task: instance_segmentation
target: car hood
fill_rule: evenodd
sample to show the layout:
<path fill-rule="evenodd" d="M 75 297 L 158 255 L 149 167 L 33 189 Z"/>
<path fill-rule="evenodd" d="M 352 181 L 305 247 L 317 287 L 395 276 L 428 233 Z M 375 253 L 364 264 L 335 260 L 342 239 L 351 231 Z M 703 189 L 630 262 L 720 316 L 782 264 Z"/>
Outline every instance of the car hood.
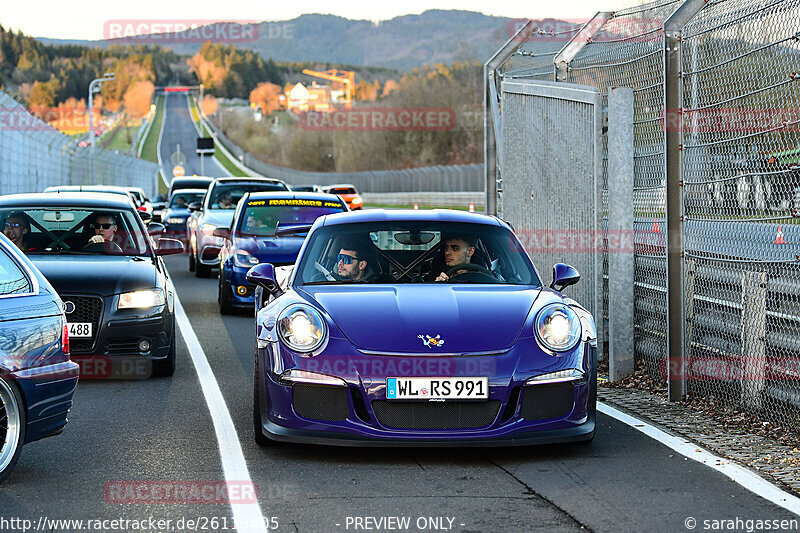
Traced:
<path fill-rule="evenodd" d="M 221 210 L 217 209 L 215 210 L 210 210 L 204 211 L 203 215 L 200 222 L 205 223 L 212 224 L 217 227 L 223 226 L 226 227 L 231 227 L 234 211 L 233 209 L 229 210 Z"/>
<path fill-rule="evenodd" d="M 182 209 L 171 208 L 164 210 L 165 217 L 173 217 L 188 218 L 190 214 L 189 209 Z"/>
<path fill-rule="evenodd" d="M 148 257 L 136 258 L 121 256 L 103 256 L 61 255 L 34 255 L 28 256 L 59 294 L 95 294 L 106 296 L 136 290 L 156 287 L 156 270 L 152 261 Z"/>
<path fill-rule="evenodd" d="M 280 237 L 239 237 L 235 238 L 235 247 L 247 251 L 257 258 L 260 262 L 267 262 L 275 264 L 294 264 L 305 237 L 284 236 Z"/>
<path fill-rule="evenodd" d="M 445 284 L 420 284 L 389 287 L 383 286 L 305 286 L 301 289 L 321 305 L 348 339 L 357 347 L 365 350 L 395 353 L 467 353 L 500 351 L 510 347 L 518 336 L 541 289 L 519 286 L 477 285 L 465 286 Z M 438 337 L 445 342 L 441 345 L 424 344 L 430 338 Z"/>

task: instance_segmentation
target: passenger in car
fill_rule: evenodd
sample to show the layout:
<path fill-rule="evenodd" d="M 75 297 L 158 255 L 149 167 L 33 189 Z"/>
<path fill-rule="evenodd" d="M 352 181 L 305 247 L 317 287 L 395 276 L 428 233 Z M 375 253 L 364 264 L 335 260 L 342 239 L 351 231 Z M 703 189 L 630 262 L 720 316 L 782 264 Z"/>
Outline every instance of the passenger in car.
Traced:
<path fill-rule="evenodd" d="M 4 223 L 3 230 L 4 235 L 10 239 L 21 251 L 28 251 L 27 236 L 30 231 L 30 224 L 26 215 L 21 212 L 12 212 L 6 219 Z"/>

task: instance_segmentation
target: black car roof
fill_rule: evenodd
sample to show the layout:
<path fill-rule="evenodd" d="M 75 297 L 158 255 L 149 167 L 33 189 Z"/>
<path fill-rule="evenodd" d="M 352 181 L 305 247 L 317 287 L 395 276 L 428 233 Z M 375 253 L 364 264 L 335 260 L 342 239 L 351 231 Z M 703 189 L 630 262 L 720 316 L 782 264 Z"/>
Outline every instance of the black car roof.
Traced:
<path fill-rule="evenodd" d="M 52 192 L 50 193 L 40 193 L 18 194 L 0 196 L 0 207 L 15 207 L 38 208 L 60 207 L 93 208 L 108 208 L 133 210 L 133 205 L 129 197 L 111 193 L 79 192 Z"/>

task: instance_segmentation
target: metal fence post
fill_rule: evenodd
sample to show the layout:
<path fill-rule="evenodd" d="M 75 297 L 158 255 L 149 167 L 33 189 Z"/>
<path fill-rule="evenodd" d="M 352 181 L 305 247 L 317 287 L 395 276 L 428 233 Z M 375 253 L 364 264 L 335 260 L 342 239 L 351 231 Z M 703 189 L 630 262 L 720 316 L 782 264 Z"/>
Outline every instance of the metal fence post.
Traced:
<path fill-rule="evenodd" d="M 484 66 L 484 168 L 486 203 L 486 214 L 493 215 L 498 215 L 497 194 L 500 181 L 499 169 L 501 165 L 502 155 L 502 130 L 500 121 L 499 96 L 497 74 L 497 68 L 511 56 L 521 43 L 525 42 L 534 30 L 533 21 L 529 19 L 500 49 Z"/>
<path fill-rule="evenodd" d="M 664 124 L 665 130 L 666 205 L 667 301 L 667 381 L 670 401 L 682 401 L 686 395 L 686 362 L 683 330 L 685 323 L 683 276 L 684 236 L 683 220 L 682 143 L 683 116 L 681 112 L 682 102 L 681 39 L 682 29 L 705 5 L 705 0 L 686 0 L 664 23 L 665 108 Z"/>
<path fill-rule="evenodd" d="M 577 55 L 592 39 L 597 33 L 614 14 L 611 12 L 598 12 L 581 29 L 559 52 L 553 59 L 554 67 L 554 81 L 567 81 L 569 64 Z"/>
<path fill-rule="evenodd" d="M 758 411 L 762 409 L 762 396 L 765 386 L 766 348 L 766 298 L 767 276 L 765 272 L 744 271 L 742 279 L 742 325 L 741 332 L 742 352 L 741 401 L 743 405 L 750 409 Z"/>
<path fill-rule="evenodd" d="M 609 288 L 608 292 L 609 336 L 609 381 L 615 381 L 632 374 L 634 370 L 634 282 L 633 230 L 634 144 L 634 98 L 633 89 L 627 87 L 609 88 L 608 99 L 608 179 L 609 201 L 608 227 L 609 241 Z M 617 250 L 613 249 L 613 243 L 617 243 Z"/>

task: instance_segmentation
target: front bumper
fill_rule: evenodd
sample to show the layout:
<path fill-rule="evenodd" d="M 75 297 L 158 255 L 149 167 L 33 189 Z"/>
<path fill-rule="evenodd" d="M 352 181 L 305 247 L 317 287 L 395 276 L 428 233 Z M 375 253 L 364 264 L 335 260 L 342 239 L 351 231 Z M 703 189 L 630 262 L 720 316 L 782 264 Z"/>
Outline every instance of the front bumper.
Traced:
<path fill-rule="evenodd" d="M 508 446 L 587 441 L 593 439 L 595 428 L 596 381 L 596 348 L 583 344 L 583 365 L 588 371 L 586 380 L 568 384 L 569 388 L 551 389 L 542 394 L 544 385 L 523 385 L 531 375 L 517 370 L 514 351 L 494 356 L 447 358 L 425 357 L 413 358 L 367 355 L 340 346 L 344 341 L 330 339 L 325 353 L 349 354 L 327 364 L 324 355 L 305 359 L 304 369 L 345 379 L 347 386 L 315 385 L 320 393 L 313 401 L 298 402 L 295 396 L 297 384 L 279 382 L 277 371 L 283 371 L 277 359 L 284 350 L 275 342 L 258 351 L 259 382 L 260 404 L 263 435 L 275 440 L 347 446 Z M 399 376 L 489 376 L 489 399 L 485 401 L 405 402 L 387 402 L 385 390 L 386 377 Z M 554 410 L 548 408 L 550 390 L 553 394 L 553 403 L 564 407 Z M 342 404 L 337 416 L 325 414 L 337 410 L 336 403 Z M 317 405 L 321 416 L 307 413 Z M 436 428 L 438 415 L 448 420 Z M 400 368 L 404 362 L 409 362 L 405 369 Z"/>
<path fill-rule="evenodd" d="M 127 358 L 133 360 L 142 360 L 153 361 L 165 359 L 170 351 L 175 325 L 175 316 L 168 303 L 153 308 L 122 310 L 116 309 L 118 296 L 102 297 L 91 295 L 63 295 L 62 299 L 76 302 L 76 312 L 66 315 L 68 322 L 89 322 L 93 325 L 91 338 L 72 337 L 70 341 L 72 358 L 83 365 L 88 359 L 106 356 L 109 360 Z M 95 369 L 97 373 L 102 373 L 102 369 Z"/>

